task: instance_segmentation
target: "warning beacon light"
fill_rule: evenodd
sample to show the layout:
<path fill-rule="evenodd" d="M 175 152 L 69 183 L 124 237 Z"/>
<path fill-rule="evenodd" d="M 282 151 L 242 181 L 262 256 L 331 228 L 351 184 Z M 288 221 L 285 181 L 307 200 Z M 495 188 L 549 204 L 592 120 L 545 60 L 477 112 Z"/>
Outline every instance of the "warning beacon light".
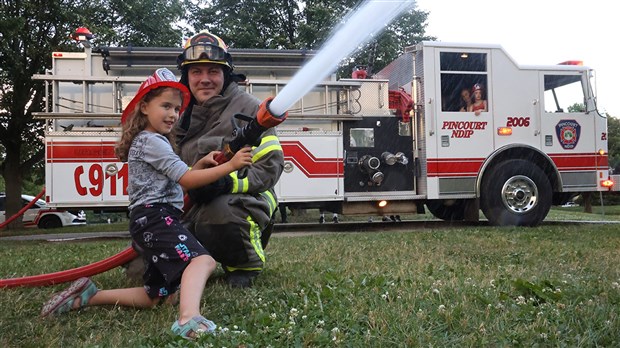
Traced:
<path fill-rule="evenodd" d="M 83 44 L 86 47 L 90 47 L 90 40 L 94 38 L 94 36 L 87 27 L 79 27 L 71 34 L 71 38 L 76 41 Z"/>

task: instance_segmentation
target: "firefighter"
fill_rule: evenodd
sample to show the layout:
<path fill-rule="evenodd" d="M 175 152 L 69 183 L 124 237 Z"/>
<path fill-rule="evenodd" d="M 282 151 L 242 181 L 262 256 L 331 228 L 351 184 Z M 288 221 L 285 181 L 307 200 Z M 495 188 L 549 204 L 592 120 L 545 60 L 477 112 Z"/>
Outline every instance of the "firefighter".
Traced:
<path fill-rule="evenodd" d="M 225 272 L 226 280 L 231 286 L 244 288 L 251 286 L 255 277 L 262 271 L 265 264 L 264 251 L 273 228 L 274 216 L 278 203 L 273 189 L 283 170 L 284 156 L 274 128 L 270 128 L 263 133 L 253 149 L 253 165 L 233 173 L 210 185 L 187 192 L 193 204 L 184 217 L 190 229 L 222 266 Z M 233 138 L 233 116 L 238 113 L 255 117 L 262 101 L 240 89 L 237 82 L 245 80 L 245 76 L 234 73 L 233 61 L 223 40 L 209 31 L 201 31 L 188 39 L 177 62 L 181 72 L 181 82 L 189 88 L 192 94 L 190 104 L 182 116 L 176 130 L 180 157 L 187 163 L 194 163 L 197 159 L 214 150 L 222 150 L 222 146 Z"/>

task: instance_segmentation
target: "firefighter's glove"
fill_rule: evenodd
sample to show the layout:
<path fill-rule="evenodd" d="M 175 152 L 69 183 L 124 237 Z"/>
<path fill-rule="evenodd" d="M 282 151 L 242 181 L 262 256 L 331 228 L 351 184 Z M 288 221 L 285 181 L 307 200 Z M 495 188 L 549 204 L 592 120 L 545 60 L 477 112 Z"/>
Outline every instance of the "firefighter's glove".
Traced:
<path fill-rule="evenodd" d="M 206 204 L 210 202 L 215 198 L 220 195 L 230 193 L 233 185 L 232 178 L 227 175 L 210 184 L 196 189 L 189 190 L 188 193 L 191 199 L 194 203 L 201 204 Z"/>

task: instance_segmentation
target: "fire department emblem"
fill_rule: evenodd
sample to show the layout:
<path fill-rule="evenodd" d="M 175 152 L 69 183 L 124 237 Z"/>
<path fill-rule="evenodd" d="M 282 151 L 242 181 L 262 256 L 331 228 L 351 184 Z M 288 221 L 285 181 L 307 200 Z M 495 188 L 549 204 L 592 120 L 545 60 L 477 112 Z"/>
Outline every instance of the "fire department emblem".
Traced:
<path fill-rule="evenodd" d="M 581 127 L 576 120 L 560 120 L 556 127 L 556 133 L 559 141 L 561 145 L 564 149 L 574 149 L 577 145 L 580 135 Z"/>

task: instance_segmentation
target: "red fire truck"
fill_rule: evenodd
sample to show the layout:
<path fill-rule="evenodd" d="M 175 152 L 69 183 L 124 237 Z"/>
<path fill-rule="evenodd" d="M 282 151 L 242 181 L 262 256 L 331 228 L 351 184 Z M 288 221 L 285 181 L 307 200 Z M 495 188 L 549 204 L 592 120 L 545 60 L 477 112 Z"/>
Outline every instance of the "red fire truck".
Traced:
<path fill-rule="evenodd" d="M 561 205 L 579 192 L 609 191 L 612 184 L 608 170 L 606 118 L 597 111 L 592 81 L 593 71 L 579 62 L 570 61 L 550 66 L 524 66 L 517 64 L 501 46 L 423 42 L 405 49 L 402 55 L 376 74 L 364 78 L 336 79 L 334 74 L 315 87 L 289 110 L 289 118 L 277 128 L 285 157 L 284 172 L 275 189 L 280 203 L 295 207 L 316 208 L 345 214 L 388 215 L 420 212 L 426 207 L 438 218 L 449 220 L 478 220 L 480 209 L 491 224 L 499 225 L 537 225 L 546 217 L 551 205 Z M 52 69 L 33 78 L 44 81 L 52 97 L 37 118 L 46 119 L 46 201 L 50 206 L 85 209 L 125 209 L 127 202 L 127 165 L 114 157 L 113 147 L 119 136 L 120 113 L 144 79 L 160 66 L 176 70 L 175 59 L 181 48 L 98 47 L 78 52 L 54 52 Z M 238 71 L 249 77 L 241 87 L 263 100 L 278 93 L 299 68 L 314 55 L 313 51 L 230 49 Z M 471 106 L 464 102 L 470 94 Z"/>

